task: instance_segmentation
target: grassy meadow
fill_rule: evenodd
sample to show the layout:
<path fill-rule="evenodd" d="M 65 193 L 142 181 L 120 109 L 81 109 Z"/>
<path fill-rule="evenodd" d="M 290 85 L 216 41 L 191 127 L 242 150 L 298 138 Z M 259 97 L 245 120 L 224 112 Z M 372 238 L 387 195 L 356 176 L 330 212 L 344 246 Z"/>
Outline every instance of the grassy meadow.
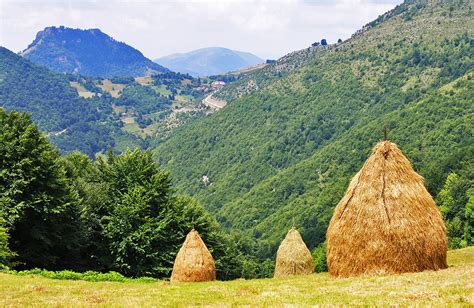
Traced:
<path fill-rule="evenodd" d="M 356 278 L 340 279 L 331 278 L 326 272 L 305 276 L 276 279 L 237 280 L 224 282 L 220 281 L 201 283 L 171 283 L 167 281 L 151 282 L 95 282 L 49 279 L 34 275 L 24 276 L 0 273 L 0 306 L 48 305 L 61 306 L 91 305 L 118 306 L 141 306 L 164 305 L 174 306 L 191 305 L 273 305 L 296 304 L 364 304 L 370 305 L 391 304 L 467 304 L 474 305 L 474 246 L 448 252 L 449 269 L 433 272 L 431 271 L 388 276 L 372 276 Z"/>

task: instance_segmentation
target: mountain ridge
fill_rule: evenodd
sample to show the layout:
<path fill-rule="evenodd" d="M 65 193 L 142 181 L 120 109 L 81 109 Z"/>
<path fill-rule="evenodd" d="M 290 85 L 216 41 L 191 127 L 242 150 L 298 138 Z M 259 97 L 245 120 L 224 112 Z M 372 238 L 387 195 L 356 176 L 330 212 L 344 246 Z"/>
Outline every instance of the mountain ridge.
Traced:
<path fill-rule="evenodd" d="M 472 79 L 472 29 L 472 0 L 449 2 L 407 1 L 354 35 L 351 39 L 340 44 L 312 47 L 292 54 L 223 88 L 219 94 L 230 103 L 218 113 L 176 131 L 175 135 L 157 148 L 156 153 L 161 163 L 175 174 L 178 190 L 195 195 L 229 230 L 243 230 L 262 241 L 262 255 L 271 256 L 284 232 L 290 227 L 293 219 L 311 248 L 323 242 L 330 217 L 349 180 L 358 169 L 372 147 L 382 136 L 383 127 L 387 125 L 390 138 L 402 148 L 421 175 L 426 177 L 429 191 L 435 196 L 448 173 L 467 161 L 472 150 L 472 130 L 469 126 L 470 100 L 473 92 Z M 203 175 L 209 180 L 206 184 L 202 180 Z"/>
<path fill-rule="evenodd" d="M 199 77 L 223 74 L 233 71 L 263 63 L 265 61 L 251 53 L 233 50 L 221 47 L 207 47 L 183 53 L 176 53 L 156 59 L 155 62 L 174 71 L 182 73 L 187 73 L 195 77 Z"/>
<path fill-rule="evenodd" d="M 70 73 L 94 77 L 101 77 L 130 76 L 136 77 L 147 75 L 153 73 L 168 72 L 169 70 L 163 67 L 147 58 L 138 50 L 124 43 L 114 39 L 97 28 L 93 29 L 75 29 L 62 26 L 57 27 L 53 26 L 38 32 L 32 43 L 24 50 L 19 54 L 37 64 L 43 65 L 57 72 L 64 73 Z"/>

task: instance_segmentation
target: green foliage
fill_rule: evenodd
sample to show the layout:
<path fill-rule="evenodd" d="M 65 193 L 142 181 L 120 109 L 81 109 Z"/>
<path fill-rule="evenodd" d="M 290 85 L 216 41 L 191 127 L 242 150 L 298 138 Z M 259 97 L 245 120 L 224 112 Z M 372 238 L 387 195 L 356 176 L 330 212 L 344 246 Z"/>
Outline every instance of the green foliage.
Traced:
<path fill-rule="evenodd" d="M 97 282 L 103 281 L 116 282 L 139 282 L 143 283 L 154 282 L 158 281 L 157 279 L 149 277 L 128 278 L 124 276 L 119 273 L 111 271 L 112 272 L 103 273 L 92 271 L 88 271 L 81 273 L 68 270 L 56 271 L 50 271 L 42 269 L 34 268 L 36 269 L 18 271 L 12 270 L 5 270 L 2 272 L 10 274 L 24 276 L 36 275 L 51 279 L 66 280 L 79 280 Z"/>
<path fill-rule="evenodd" d="M 324 242 L 316 247 L 313 251 L 312 253 L 313 261 L 315 268 L 315 272 L 326 272 L 328 271 L 326 254 L 326 242 Z"/>
<path fill-rule="evenodd" d="M 224 237 L 221 243 L 225 252 L 223 256 L 218 255 L 216 262 L 217 275 L 218 279 L 226 280 L 238 278 L 243 278 L 247 279 L 272 277 L 274 270 L 274 258 L 262 258 L 258 256 L 265 255 L 260 251 L 266 248 L 265 245 L 260 245 L 251 237 L 243 232 L 235 231 Z"/>
<path fill-rule="evenodd" d="M 112 128 L 104 123 L 105 117 L 112 112 L 111 106 L 105 98 L 84 99 L 78 96 L 75 89 L 70 86 L 66 76 L 50 72 L 46 68 L 38 66 L 0 46 L 0 106 L 8 110 L 14 110 L 22 112 L 28 112 L 32 114 L 32 120 L 44 131 L 48 132 L 51 138 L 63 151 L 80 150 L 88 154 L 92 157 L 98 152 L 114 144 L 112 137 Z"/>
<path fill-rule="evenodd" d="M 27 114 L 15 112 L 6 113 L 2 108 L 0 111 L 0 215 L 5 221 L 10 233 L 10 248 L 18 254 L 17 261 L 26 267 L 45 266 L 52 268 L 58 268 L 69 266 L 77 261 L 75 254 L 80 246 L 80 228 L 77 223 L 78 213 L 67 186 L 64 170 L 58 162 L 59 154 L 34 125 Z"/>
<path fill-rule="evenodd" d="M 15 255 L 9 248 L 8 242 L 9 238 L 8 231 L 4 226 L 4 222 L 2 218 L 0 216 L 0 269 L 5 268 L 9 268 L 7 267 L 11 265 L 11 260 Z"/>
<path fill-rule="evenodd" d="M 114 77 L 110 78 L 110 80 L 112 83 L 119 84 L 130 84 L 135 82 L 135 80 L 134 78 L 129 76 L 124 76 L 126 77 Z"/>
<path fill-rule="evenodd" d="M 464 236 L 465 240 L 468 244 L 470 244 L 474 243 L 474 188 L 470 188 L 467 192 L 468 198 L 468 202 L 466 203 L 465 218 L 466 219 L 465 224 Z"/>
<path fill-rule="evenodd" d="M 179 97 L 179 103 L 191 109 L 196 108 L 193 100 L 201 97 L 204 93 L 200 89 L 201 81 L 186 75 L 169 72 L 153 76 L 151 85 L 142 86 L 135 82 L 133 77 L 116 77 L 111 80 L 126 85 L 120 97 L 114 98 L 107 92 L 96 85 L 103 82 L 89 77 L 53 73 L 44 67 L 39 66 L 0 46 L 0 106 L 8 110 L 14 110 L 32 113 L 32 119 L 48 136 L 63 154 L 77 150 L 87 154 L 92 158 L 99 153 L 104 153 L 107 148 L 116 147 L 118 151 L 123 151 L 127 148 L 145 147 L 150 140 L 143 140 L 144 134 L 142 129 L 147 128 L 147 135 L 155 135 L 163 130 L 171 131 L 174 126 L 190 119 L 190 117 L 181 117 L 172 125 L 160 123 L 168 118 L 173 112 L 172 104 L 178 102 L 174 95 L 189 95 L 185 98 Z M 125 108 L 127 118 L 133 118 L 138 125 L 139 134 L 131 134 L 124 127 L 122 114 L 113 110 L 113 105 Z M 79 96 L 75 88 L 70 85 L 73 80 L 96 95 L 86 99 Z M 160 94 L 155 85 L 165 86 L 172 95 Z"/>
<path fill-rule="evenodd" d="M 126 87 L 122 92 L 122 94 L 115 104 L 126 106 L 133 106 L 134 110 L 141 114 L 148 114 L 154 112 L 158 112 L 170 107 L 172 101 L 167 97 L 162 96 L 150 87 L 146 87 L 136 84 Z"/>
<path fill-rule="evenodd" d="M 377 24 L 369 27 L 341 45 L 324 48 L 310 48 L 290 54 L 272 64 L 237 81 L 221 91 L 221 96 L 230 101 L 228 105 L 218 113 L 177 129 L 172 136 L 155 150 L 161 164 L 173 171 L 178 191 L 196 196 L 227 230 L 243 230 L 268 249 L 260 250 L 260 258 L 269 258 L 273 256 L 284 233 L 291 225 L 293 216 L 301 227 L 301 233 L 311 250 L 324 242 L 326 229 L 335 206 L 343 195 L 350 179 L 361 167 L 375 144 L 383 138 L 383 127 L 387 125 L 390 140 L 397 143 L 413 163 L 415 170 L 425 177 L 428 190 L 435 197 L 447 176 L 472 151 L 472 99 L 474 91 L 473 75 L 472 37 L 468 30 L 472 19 L 465 9 L 467 4 L 461 4 L 453 9 L 451 18 L 442 17 L 449 7 L 447 2 L 427 3 L 421 6 L 410 2 Z M 402 15 L 408 10 L 412 10 L 410 21 L 404 21 Z M 210 182 L 203 182 L 204 175 Z"/>
<path fill-rule="evenodd" d="M 143 56 L 141 52 L 126 44 L 115 40 L 98 29 L 91 29 L 85 30 L 68 28 L 63 26 L 58 27 L 47 27 L 38 33 L 35 39 L 22 54 L 25 57 L 34 62 L 47 67 L 60 73 L 77 73 L 84 76 L 101 77 L 126 76 L 142 76 L 151 71 L 156 72 L 167 72 L 167 69 L 155 63 Z"/>
<path fill-rule="evenodd" d="M 187 234 L 193 227 L 198 230 L 215 259 L 219 279 L 233 279 L 241 276 L 246 258 L 231 248 L 232 241 L 222 232 L 217 224 L 201 205 L 191 198 L 183 196 L 176 196 L 171 188 L 170 174 L 162 169 L 154 162 L 151 153 L 137 149 L 117 156 L 110 150 L 105 157 L 99 157 L 95 163 L 83 154 L 77 152 L 66 155 L 63 160 L 71 189 L 81 206 L 81 218 L 87 239 L 82 255 L 86 261 L 85 268 L 101 271 L 115 270 L 127 276 L 137 277 L 146 275 L 156 277 L 169 277 L 175 257 Z"/>
<path fill-rule="evenodd" d="M 472 216 L 473 206 L 472 201 L 473 181 L 472 174 L 470 174 L 463 169 L 461 176 L 453 172 L 447 176 L 444 186 L 438 194 L 437 199 L 440 210 L 444 217 L 448 235 L 448 247 L 451 249 L 462 248 L 474 244 L 472 234 L 474 225 L 473 224 Z"/>

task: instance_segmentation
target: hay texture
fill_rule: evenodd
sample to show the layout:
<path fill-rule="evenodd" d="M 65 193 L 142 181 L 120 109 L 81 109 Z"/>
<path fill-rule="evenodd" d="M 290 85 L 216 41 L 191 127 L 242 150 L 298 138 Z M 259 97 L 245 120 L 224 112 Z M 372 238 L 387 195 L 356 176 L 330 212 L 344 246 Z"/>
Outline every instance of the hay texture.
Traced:
<path fill-rule="evenodd" d="M 295 275 L 304 275 L 313 273 L 314 269 L 312 255 L 304 242 L 299 232 L 295 228 L 291 228 L 279 247 L 277 253 L 274 277 L 281 277 Z"/>
<path fill-rule="evenodd" d="M 368 274 L 387 274 L 428 270 L 436 270 L 446 268 L 447 240 L 445 225 L 439 210 L 424 185 L 424 179 L 414 171 L 409 161 L 395 144 L 385 140 L 375 146 L 371 155 L 362 168 L 353 178 L 344 196 L 337 206 L 335 210 L 327 232 L 327 259 L 329 271 L 333 276 L 347 277 Z"/>
<path fill-rule="evenodd" d="M 193 229 L 189 232 L 183 245 L 176 256 L 171 277 L 171 282 L 195 282 L 216 280 L 216 275 L 214 259 L 196 230 Z"/>

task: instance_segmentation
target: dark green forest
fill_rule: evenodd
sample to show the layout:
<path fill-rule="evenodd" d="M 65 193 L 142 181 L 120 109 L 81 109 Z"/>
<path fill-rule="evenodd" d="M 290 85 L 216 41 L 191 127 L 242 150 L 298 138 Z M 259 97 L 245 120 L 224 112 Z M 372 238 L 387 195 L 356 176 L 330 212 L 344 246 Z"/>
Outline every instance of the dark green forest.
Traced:
<path fill-rule="evenodd" d="M 161 164 L 173 172 L 178 190 L 192 195 L 202 202 L 227 230 L 243 230 L 258 241 L 261 257 L 273 258 L 281 239 L 294 221 L 311 249 L 325 242 L 325 232 L 335 206 L 343 195 L 350 178 L 359 170 L 375 144 L 383 138 L 384 126 L 388 128 L 389 139 L 397 143 L 425 179 L 428 190 L 439 203 L 443 200 L 441 191 L 451 190 L 455 195 L 452 209 L 445 212 L 451 238 L 450 247 L 472 245 L 472 218 L 469 200 L 472 196 L 473 115 L 473 12 L 469 1 L 430 2 L 426 1 L 407 1 L 339 44 L 313 47 L 288 55 L 276 62 L 225 87 L 219 96 L 230 100 L 229 105 L 218 113 L 177 129 L 171 138 L 158 147 L 155 152 Z M 456 192 L 446 187 L 449 174 L 457 174 Z"/>
<path fill-rule="evenodd" d="M 33 63 L 0 46 L 0 106 L 8 110 L 24 111 L 32 114 L 32 119 L 57 147 L 64 153 L 78 150 L 94 158 L 96 154 L 104 152 L 112 146 L 118 153 L 128 148 L 144 148 L 161 142 L 160 131 L 170 131 L 175 125 L 171 125 L 166 121 L 176 108 L 187 107 L 195 112 L 179 114 L 180 124 L 203 115 L 206 110 L 198 107 L 200 100 L 206 93 L 203 89 L 210 86 L 211 79 L 197 79 L 179 73 L 167 72 L 149 77 L 150 85 L 141 85 L 131 77 L 115 77 L 109 80 L 116 86 L 123 86 L 119 96 L 115 97 L 101 88 L 105 79 L 54 73 L 46 68 Z M 71 86 L 72 81 L 87 90 L 92 97 L 85 98 L 78 95 L 78 91 Z M 124 118 L 131 118 L 136 124 L 136 130 L 130 129 L 124 123 Z M 125 115 L 113 108 L 118 106 L 124 109 Z M 149 135 L 143 133 L 144 128 L 149 128 Z"/>
<path fill-rule="evenodd" d="M 111 151 L 93 161 L 85 154 L 75 152 L 62 156 L 31 121 L 28 114 L 14 111 L 8 113 L 0 109 L 0 223 L 0 264 L 18 269 L 45 268 L 51 270 L 61 270 L 66 269 L 78 271 L 92 270 L 101 272 L 114 271 L 133 277 L 149 276 L 165 278 L 169 277 L 175 257 L 186 235 L 193 227 L 200 232 L 216 261 L 217 272 L 220 279 L 228 279 L 266 275 L 271 272 L 271 266 L 244 253 L 253 249 L 250 242 L 245 242 L 242 238 L 224 233 L 218 224 L 195 199 L 175 193 L 170 173 L 159 167 L 150 152 L 139 149 L 116 155 Z"/>

